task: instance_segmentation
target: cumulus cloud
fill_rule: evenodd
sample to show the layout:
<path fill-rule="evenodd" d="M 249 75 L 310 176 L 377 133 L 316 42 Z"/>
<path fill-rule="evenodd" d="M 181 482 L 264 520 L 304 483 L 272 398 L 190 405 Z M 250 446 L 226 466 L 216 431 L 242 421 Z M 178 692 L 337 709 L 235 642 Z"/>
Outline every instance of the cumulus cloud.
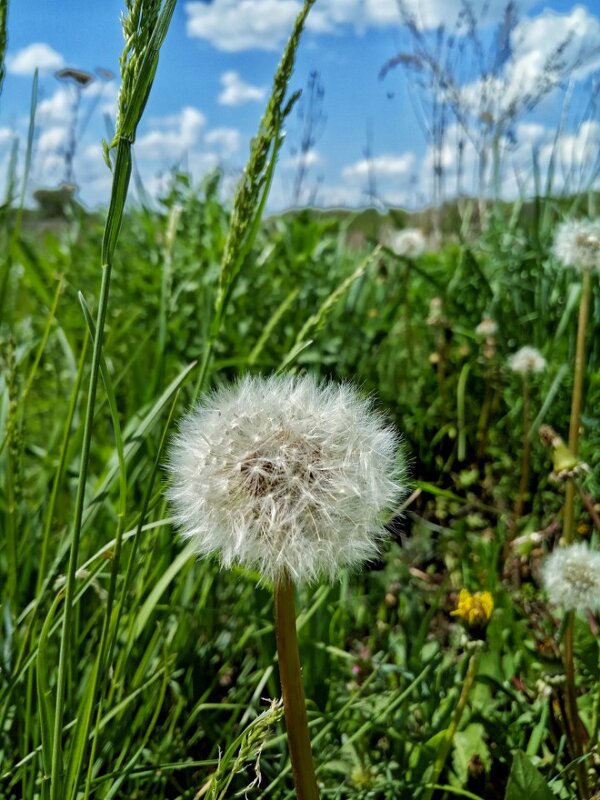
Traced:
<path fill-rule="evenodd" d="M 302 6 L 301 0 L 213 0 L 209 3 L 199 0 L 194 0 L 185 4 L 187 16 L 187 31 L 189 36 L 204 39 L 220 50 L 235 52 L 249 49 L 278 50 L 291 31 L 294 20 Z M 338 34 L 348 29 L 361 34 L 368 28 L 381 28 L 401 25 L 401 17 L 395 0 L 320 0 L 311 11 L 307 19 L 306 29 L 315 33 Z M 458 17 L 464 6 L 463 0 L 406 0 L 405 6 L 423 29 L 431 29 Z M 500 19 L 506 7 L 506 0 L 489 0 L 486 6 L 485 24 Z M 521 7 L 526 9 L 534 0 L 522 0 Z"/>
<path fill-rule="evenodd" d="M 322 163 L 322 157 L 316 149 L 310 149 L 305 152 L 299 152 L 280 162 L 281 167 L 288 169 L 297 169 L 300 167 L 307 169 Z"/>
<path fill-rule="evenodd" d="M 515 77 L 530 83 L 539 75 L 545 67 L 549 67 L 551 74 L 550 78 L 556 80 L 560 77 L 560 73 L 571 73 L 571 77 L 584 77 L 600 67 L 600 20 L 582 6 L 577 6 L 568 14 L 561 14 L 548 10 L 536 17 L 522 20 L 514 31 L 513 38 L 514 57 L 510 68 Z"/>
<path fill-rule="evenodd" d="M 15 131 L 10 128 L 6 127 L 2 127 L 0 130 L 0 150 L 4 148 L 8 145 L 11 145 L 16 137 Z"/>
<path fill-rule="evenodd" d="M 364 181 L 371 175 L 382 177 L 404 178 L 409 177 L 414 165 L 415 157 L 412 152 L 401 154 L 386 154 L 369 159 L 362 159 L 352 164 L 348 165 L 342 169 L 342 178 L 346 181 L 351 182 Z"/>
<path fill-rule="evenodd" d="M 480 79 L 460 89 L 460 101 L 464 108 L 479 115 L 485 114 L 491 121 L 508 118 L 531 105 L 567 80 L 581 80 L 600 67 L 600 20 L 581 6 L 577 6 L 566 15 L 547 10 L 535 17 L 522 19 L 511 33 L 510 42 L 510 56 L 499 74 Z"/>
<path fill-rule="evenodd" d="M 576 130 L 557 130 L 555 126 L 529 121 L 517 123 L 511 137 L 501 137 L 498 143 L 500 162 L 500 195 L 508 200 L 519 196 L 530 196 L 536 192 L 536 179 L 543 187 L 550 179 L 553 192 L 578 193 L 598 181 L 600 162 L 600 123 L 590 120 L 578 125 Z M 445 142 L 437 161 L 442 167 L 446 197 L 454 197 L 458 190 L 467 195 L 476 196 L 481 192 L 485 195 L 492 195 L 493 167 L 489 160 L 480 186 L 479 177 L 480 159 L 476 149 L 458 125 L 449 126 Z M 433 149 L 430 145 L 419 162 L 421 168 L 416 176 L 415 193 L 430 201 L 433 189 L 433 168 L 436 161 Z M 459 142 L 462 150 L 459 175 Z"/>
<path fill-rule="evenodd" d="M 46 155 L 49 153 L 55 153 L 63 149 L 67 141 L 67 129 L 63 126 L 53 126 L 45 129 L 41 134 L 38 141 L 38 149 L 41 154 Z"/>
<path fill-rule="evenodd" d="M 222 105 L 236 106 L 249 102 L 264 100 L 267 90 L 263 87 L 254 86 L 242 80 L 236 71 L 231 70 L 222 74 L 220 80 L 223 88 L 218 98 L 218 102 Z"/>
<path fill-rule="evenodd" d="M 50 96 L 39 102 L 37 110 L 38 123 L 45 124 L 59 123 L 66 124 L 71 115 L 73 106 L 73 96 L 67 87 L 60 87 Z"/>
<path fill-rule="evenodd" d="M 197 2 L 188 2 L 185 6 L 187 17 L 187 31 L 189 36 L 207 40 L 220 50 L 232 52 L 250 49 L 277 50 L 285 37 L 290 32 L 301 5 L 297 0 L 213 0 L 213 3 Z"/>
<path fill-rule="evenodd" d="M 207 145 L 214 147 L 220 151 L 225 156 L 231 156 L 239 150 L 241 142 L 241 134 L 239 130 L 233 128 L 219 127 L 208 131 L 203 139 Z"/>
<path fill-rule="evenodd" d="M 198 143 L 206 121 L 204 115 L 195 108 L 189 106 L 182 109 L 180 113 L 150 120 L 150 131 L 137 138 L 135 148 L 137 155 L 143 158 L 172 161 L 179 158 Z"/>
<path fill-rule="evenodd" d="M 33 43 L 20 50 L 14 54 L 8 54 L 6 59 L 7 69 L 9 73 L 25 76 L 32 75 L 37 68 L 42 75 L 60 69 L 64 64 L 64 60 L 61 54 L 56 51 L 46 43 Z"/>

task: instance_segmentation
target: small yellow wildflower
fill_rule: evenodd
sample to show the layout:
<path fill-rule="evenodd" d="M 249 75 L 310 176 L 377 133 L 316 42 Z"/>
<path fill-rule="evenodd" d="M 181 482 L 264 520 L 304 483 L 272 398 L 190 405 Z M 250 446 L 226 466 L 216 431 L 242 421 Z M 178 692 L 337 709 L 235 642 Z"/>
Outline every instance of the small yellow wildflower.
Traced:
<path fill-rule="evenodd" d="M 450 614 L 459 617 L 465 621 L 469 627 L 478 628 L 485 627 L 489 620 L 493 611 L 494 605 L 493 595 L 489 591 L 478 592 L 471 594 L 468 589 L 462 588 L 459 595 L 457 608 Z"/>

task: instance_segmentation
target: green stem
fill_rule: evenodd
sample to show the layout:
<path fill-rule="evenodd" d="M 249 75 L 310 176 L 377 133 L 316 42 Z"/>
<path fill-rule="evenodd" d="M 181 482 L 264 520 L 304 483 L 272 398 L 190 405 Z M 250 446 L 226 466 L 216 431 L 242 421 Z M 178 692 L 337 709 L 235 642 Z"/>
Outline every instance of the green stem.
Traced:
<path fill-rule="evenodd" d="M 523 377 L 523 449 L 520 481 L 517 498 L 515 506 L 514 521 L 514 527 L 516 530 L 516 525 L 523 513 L 525 504 L 525 498 L 529 484 L 531 446 L 530 437 L 530 401 L 529 378 L 526 373 Z"/>
<path fill-rule="evenodd" d="M 589 793 L 586 768 L 585 763 L 579 760 L 583 753 L 583 746 L 581 738 L 581 722 L 578 714 L 575 681 L 574 652 L 574 620 L 575 612 L 571 611 L 567 616 L 564 639 L 564 655 L 566 682 L 565 687 L 565 697 L 572 754 L 572 758 L 576 761 L 575 772 L 581 799 L 585 800 L 589 797 Z"/>
<path fill-rule="evenodd" d="M 50 799 L 58 800 L 62 797 L 61 790 L 64 767 L 62 753 L 62 729 L 65 701 L 66 679 L 69 659 L 72 655 L 71 640 L 75 583 L 84 504 L 88 465 L 90 456 L 92 429 L 99 375 L 104 328 L 108 304 L 111 270 L 111 263 L 105 263 L 102 267 L 102 279 L 96 329 L 93 350 L 88 399 L 84 427 L 81 461 L 75 508 L 75 515 L 66 581 L 65 604 L 61 636 L 56 694 L 55 716 L 53 737 Z"/>
<path fill-rule="evenodd" d="M 591 271 L 586 269 L 583 273 L 582 293 L 580 301 L 576 349 L 576 353 L 568 445 L 574 456 L 578 454 L 580 419 L 583 391 L 583 384 L 585 372 L 585 344 L 591 292 Z M 563 539 L 566 546 L 573 541 L 574 529 L 574 503 L 576 490 L 573 481 L 568 481 L 566 489 L 563 525 Z"/>
<path fill-rule="evenodd" d="M 476 675 L 480 650 L 476 650 L 470 657 L 461 692 L 450 724 L 439 747 L 427 784 L 425 793 L 422 800 L 431 800 L 440 776 L 446 761 L 467 703 L 468 697 Z"/>
<path fill-rule="evenodd" d="M 287 734 L 291 761 L 298 800 L 318 800 L 319 796 L 312 754 L 298 648 L 294 595 L 294 588 L 289 574 L 285 573 L 283 577 L 277 582 L 274 589 L 276 633 L 280 678 L 283 695 Z"/>
<path fill-rule="evenodd" d="M 405 312 L 405 340 L 408 362 L 411 367 L 414 363 L 414 343 L 412 326 L 411 321 L 410 296 L 411 263 L 408 259 L 405 264 L 403 275 L 403 300 Z"/>

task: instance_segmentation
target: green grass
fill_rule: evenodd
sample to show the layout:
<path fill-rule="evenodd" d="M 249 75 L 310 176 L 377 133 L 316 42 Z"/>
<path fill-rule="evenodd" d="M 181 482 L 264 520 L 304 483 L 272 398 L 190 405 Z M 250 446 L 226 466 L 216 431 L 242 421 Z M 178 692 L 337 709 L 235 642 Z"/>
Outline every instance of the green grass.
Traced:
<path fill-rule="evenodd" d="M 124 60 L 126 96 L 115 141 L 114 188 L 107 218 L 72 207 L 60 225 L 35 225 L 13 191 L 13 209 L 3 207 L 0 234 L 3 238 L 0 404 L 0 798 L 221 798 L 239 796 L 282 800 L 295 797 L 280 710 L 271 593 L 244 569 L 222 572 L 214 562 L 196 560 L 175 534 L 164 498 L 163 449 L 177 418 L 200 393 L 248 371 L 302 370 L 357 383 L 373 394 L 403 434 L 416 490 L 380 559 L 361 574 L 341 574 L 339 583 L 300 589 L 298 630 L 317 775 L 324 798 L 417 798 L 426 796 L 427 782 L 458 702 L 470 655 L 469 636 L 450 613 L 459 587 L 491 590 L 496 604 L 472 686 L 433 796 L 518 800 L 527 784 L 530 798 L 576 798 L 577 790 L 561 712 L 560 620 L 539 589 L 539 561 L 559 536 L 563 490 L 548 480 L 552 460 L 533 435 L 531 491 L 517 535 L 546 531 L 542 544 L 530 543 L 517 567 L 507 564 L 506 541 L 519 480 L 522 442 L 522 387 L 506 366 L 507 356 L 526 343 L 541 348 L 549 369 L 531 383 L 531 419 L 567 434 L 579 283 L 548 256 L 554 225 L 570 204 L 551 198 L 494 207 L 483 233 L 450 221 L 451 238 L 411 263 L 377 246 L 377 224 L 367 214 L 359 249 L 347 243 L 354 221 L 343 214 L 301 213 L 261 220 L 289 103 L 286 93 L 297 37 L 284 56 L 233 212 L 219 201 L 219 175 L 208 176 L 199 187 L 178 173 L 158 207 L 125 209 L 130 151 L 173 4 L 140 3 L 156 39 L 141 38 Z M 594 279 L 580 452 L 591 468 L 584 488 L 600 499 L 600 292 Z M 600 658 L 595 628 L 583 617 L 576 620 L 575 644 L 580 716 L 597 743 Z M 473 329 L 487 312 L 499 323 L 495 354 L 487 359 Z M 589 513 L 577 505 L 578 533 L 598 543 Z M 443 295 L 443 325 L 428 325 L 430 302 Z"/>

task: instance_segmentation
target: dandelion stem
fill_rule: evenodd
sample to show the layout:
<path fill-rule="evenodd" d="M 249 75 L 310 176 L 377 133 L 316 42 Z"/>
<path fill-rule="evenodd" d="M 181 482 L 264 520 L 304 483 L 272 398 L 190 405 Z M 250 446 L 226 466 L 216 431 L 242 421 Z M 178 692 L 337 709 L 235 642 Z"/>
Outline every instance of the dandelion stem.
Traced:
<path fill-rule="evenodd" d="M 298 647 L 293 583 L 288 572 L 276 583 L 274 591 L 276 631 L 280 678 L 283 696 L 287 734 L 291 761 L 298 800 L 318 800 L 319 796 L 311 748 L 304 692 L 302 680 Z"/>
<path fill-rule="evenodd" d="M 584 270 L 581 299 L 580 300 L 573 388 L 568 445 L 575 457 L 578 453 L 580 417 L 583 391 L 583 384 L 585 369 L 585 343 L 591 291 L 591 270 Z M 567 483 L 566 490 L 563 524 L 563 538 L 566 545 L 570 544 L 573 540 L 574 528 L 574 504 L 576 488 L 572 480 Z"/>
<path fill-rule="evenodd" d="M 414 363 L 414 346 L 413 331 L 411 321 L 410 296 L 411 268 L 411 262 L 406 260 L 403 276 L 403 299 L 405 311 L 405 317 L 404 321 L 405 329 L 405 339 L 408 362 L 411 367 Z"/>
<path fill-rule="evenodd" d="M 520 481 L 514 515 L 514 529 L 523 513 L 525 504 L 525 498 L 529 484 L 531 446 L 530 437 L 530 403 L 529 376 L 526 374 L 523 375 L 523 449 Z"/>
<path fill-rule="evenodd" d="M 564 639 L 564 656 L 566 680 L 565 687 L 565 695 L 568 724 L 571 734 L 572 757 L 575 761 L 575 772 L 581 798 L 588 798 L 589 794 L 586 769 L 585 765 L 580 759 L 583 753 L 583 747 L 581 739 L 581 723 L 577 708 L 573 646 L 574 640 L 574 612 L 570 611 L 567 616 Z"/>
<path fill-rule="evenodd" d="M 568 444 L 573 455 L 577 456 L 578 451 L 580 418 L 585 368 L 585 342 L 591 290 L 591 270 L 584 270 L 579 312 L 573 389 Z M 574 626 L 574 612 L 569 612 L 566 622 L 564 645 L 564 653 L 566 680 L 565 695 L 575 759 L 579 758 L 583 751 L 581 739 L 581 724 L 577 710 L 573 648 Z M 574 534 L 574 506 L 576 487 L 573 480 L 569 480 L 566 487 L 563 521 L 563 540 L 566 546 L 572 543 Z M 588 797 L 585 765 L 578 763 L 576 767 L 576 777 L 582 797 Z"/>
<path fill-rule="evenodd" d="M 459 724 L 465 709 L 469 694 L 475 678 L 479 659 L 480 649 L 477 649 L 470 657 L 460 696 L 451 721 L 440 744 L 422 800 L 431 800 L 440 776 L 449 753 Z"/>

